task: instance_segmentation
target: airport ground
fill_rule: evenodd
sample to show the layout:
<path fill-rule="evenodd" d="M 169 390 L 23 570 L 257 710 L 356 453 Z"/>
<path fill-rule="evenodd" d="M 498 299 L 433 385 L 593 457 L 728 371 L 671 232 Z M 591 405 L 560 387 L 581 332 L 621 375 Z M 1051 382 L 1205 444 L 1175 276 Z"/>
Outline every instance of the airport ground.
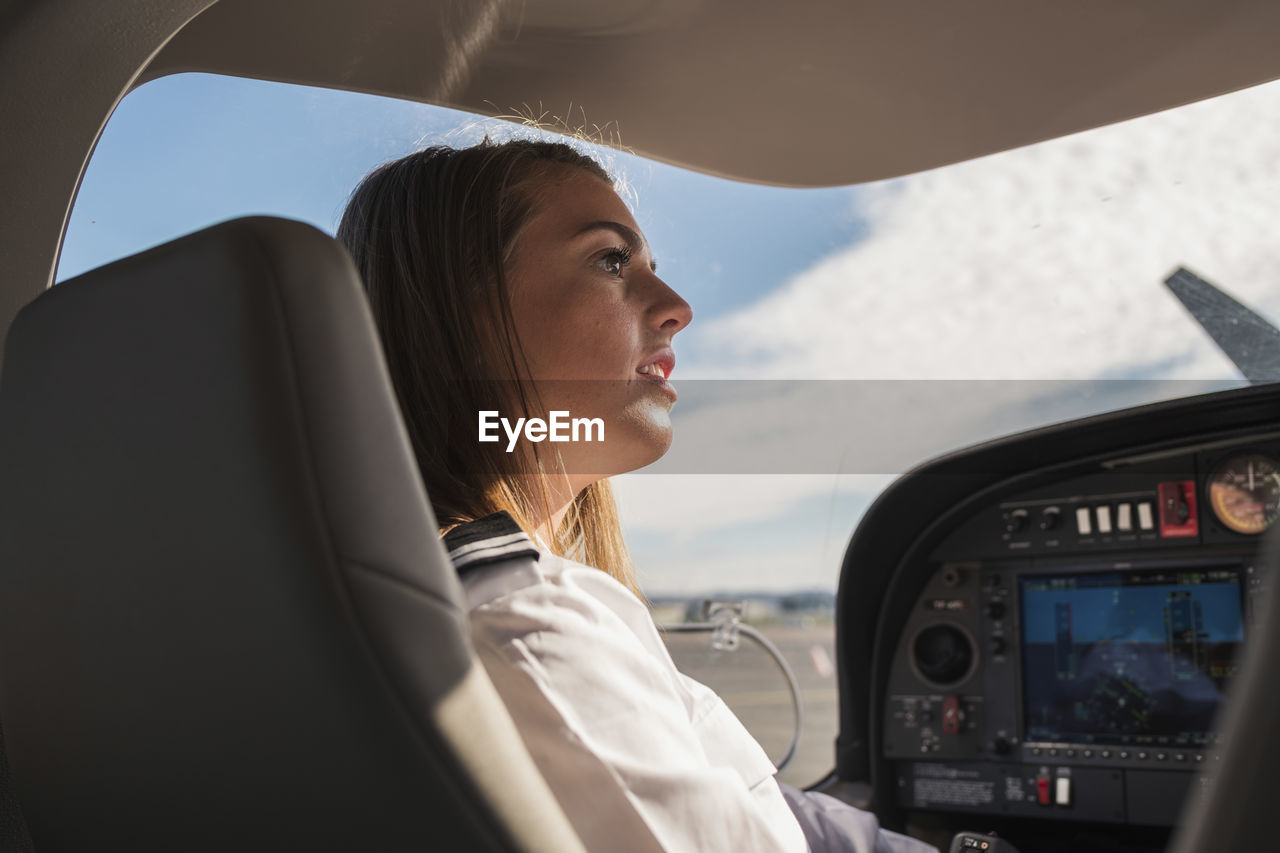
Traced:
<path fill-rule="evenodd" d="M 709 633 L 667 633 L 663 636 L 680 671 L 714 688 L 777 764 L 785 754 L 795 731 L 796 722 L 789 685 L 770 654 L 742 634 L 737 649 L 732 651 L 714 650 Z M 834 627 L 828 619 L 766 622 L 755 625 L 779 650 L 794 672 L 800 690 L 803 724 L 793 759 L 779 772 L 779 779 L 804 788 L 827 775 L 834 765 L 834 740 L 838 730 L 837 683 L 835 671 Z"/>

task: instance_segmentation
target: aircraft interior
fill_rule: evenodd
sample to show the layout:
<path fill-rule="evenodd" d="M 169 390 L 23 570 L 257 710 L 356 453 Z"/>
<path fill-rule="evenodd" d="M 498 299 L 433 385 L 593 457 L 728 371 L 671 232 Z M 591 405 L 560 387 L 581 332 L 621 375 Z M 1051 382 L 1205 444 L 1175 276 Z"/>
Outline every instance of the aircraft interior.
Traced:
<path fill-rule="evenodd" d="M 1280 6 L 1267 0 L 1041 4 L 762 3 L 692 0 L 457 2 L 449 0 L 130 0 L 0 1 L 0 158 L 5 174 L 0 259 L 0 851 L 312 849 L 564 851 L 583 850 L 466 641 L 466 610 L 415 469 L 355 272 L 337 241 L 311 227 L 271 217 L 237 218 L 52 286 L 71 207 L 103 127 L 123 97 L 148 81 L 191 71 L 347 90 L 506 116 L 497 105 L 571 101 L 627 129 L 627 144 L 643 157 L 739 181 L 794 187 L 834 186 L 891 178 L 992 154 L 1280 79 Z M 1280 331 L 1189 271 L 1167 284 L 1250 384 L 1056 423 L 917 462 L 868 507 L 842 556 L 835 612 L 839 731 L 820 791 L 876 813 L 882 824 L 950 850 L 1244 852 L 1275 848 L 1279 629 L 1275 585 L 1280 539 Z M 819 115 L 824 132 L 795 139 Z"/>

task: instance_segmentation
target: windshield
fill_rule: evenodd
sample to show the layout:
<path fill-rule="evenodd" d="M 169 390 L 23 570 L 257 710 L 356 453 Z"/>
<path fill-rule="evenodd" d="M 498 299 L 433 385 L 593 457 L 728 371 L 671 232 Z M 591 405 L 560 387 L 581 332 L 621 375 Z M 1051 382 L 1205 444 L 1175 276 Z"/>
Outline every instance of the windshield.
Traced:
<path fill-rule="evenodd" d="M 704 599 L 743 601 L 742 618 L 779 644 L 798 680 L 806 722 L 796 756 L 781 778 L 806 785 L 830 770 L 836 722 L 832 607 L 844 549 L 865 508 L 899 473 L 935 454 L 1016 431 L 1107 410 L 1242 384 L 1247 380 L 1164 282 L 1180 267 L 1217 286 L 1273 325 L 1280 316 L 1280 249 L 1272 233 L 1280 213 L 1280 140 L 1253 130 L 1280 120 L 1280 84 L 1273 83 L 1167 112 L 903 178 L 860 186 L 801 190 L 734 183 L 602 147 L 595 152 L 620 182 L 667 280 L 693 305 L 695 321 L 677 340 L 675 443 L 666 459 L 615 481 L 623 523 L 641 583 L 660 623 L 700 621 Z M 122 101 L 96 148 L 70 220 L 58 280 L 231 216 L 266 213 L 302 219 L 332 234 L 349 191 L 371 167 L 429 143 L 463 144 L 525 130 L 445 109 L 367 95 L 189 73 L 148 83 Z M 777 759 L 787 740 L 771 732 L 792 719 L 784 681 L 741 677 L 739 670 L 773 666 L 767 653 L 712 648 L 708 638 L 682 635 L 670 643 L 689 671 L 718 689 Z M 818 122 L 797 132 L 793 156 L 804 157 L 804 134 L 823 132 Z M 566 110 L 562 122 L 579 128 L 591 122 Z M 625 144 L 625 127 L 607 134 Z"/>

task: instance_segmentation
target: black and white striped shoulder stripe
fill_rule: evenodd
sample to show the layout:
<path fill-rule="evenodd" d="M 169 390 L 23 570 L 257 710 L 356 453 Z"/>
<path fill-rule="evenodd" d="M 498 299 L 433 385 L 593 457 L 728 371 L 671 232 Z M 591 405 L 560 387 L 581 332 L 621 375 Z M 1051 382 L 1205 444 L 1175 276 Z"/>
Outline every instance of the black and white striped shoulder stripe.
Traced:
<path fill-rule="evenodd" d="M 444 535 L 444 543 L 456 571 L 462 573 L 480 566 L 521 556 L 530 556 L 538 560 L 539 552 L 530 538 L 506 511 L 501 511 L 473 521 L 459 525 Z"/>

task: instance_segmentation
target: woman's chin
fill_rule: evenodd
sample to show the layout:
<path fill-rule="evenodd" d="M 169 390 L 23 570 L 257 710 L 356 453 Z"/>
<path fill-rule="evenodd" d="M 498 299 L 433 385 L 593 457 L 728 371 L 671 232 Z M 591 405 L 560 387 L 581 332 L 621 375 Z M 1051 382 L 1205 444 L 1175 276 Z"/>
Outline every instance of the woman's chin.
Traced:
<path fill-rule="evenodd" d="M 654 463 L 663 457 L 670 447 L 673 436 L 669 420 L 664 426 L 650 420 L 640 424 L 622 422 L 610 425 L 613 429 L 604 442 L 597 444 L 580 443 L 562 454 L 568 473 L 581 477 L 596 479 L 630 472 Z"/>
<path fill-rule="evenodd" d="M 619 425 L 626 448 L 626 455 L 633 464 L 626 470 L 632 470 L 651 464 L 664 456 L 670 447 L 673 439 L 673 428 L 668 405 L 657 403 L 629 413 L 637 416 L 624 419 Z"/>

